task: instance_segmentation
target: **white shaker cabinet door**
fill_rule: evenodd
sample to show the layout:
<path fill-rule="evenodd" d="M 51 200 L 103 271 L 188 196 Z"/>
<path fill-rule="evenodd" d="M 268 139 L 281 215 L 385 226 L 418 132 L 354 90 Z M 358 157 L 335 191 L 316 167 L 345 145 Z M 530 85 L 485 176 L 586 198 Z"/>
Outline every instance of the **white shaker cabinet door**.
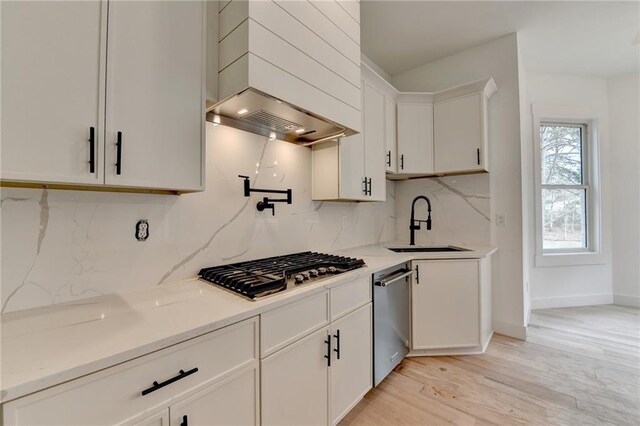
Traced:
<path fill-rule="evenodd" d="M 370 303 L 336 321 L 331 326 L 332 343 L 334 352 L 330 369 L 331 383 L 331 423 L 336 424 L 353 408 L 372 387 L 372 306 Z"/>
<path fill-rule="evenodd" d="M 170 407 L 171 426 L 205 425 L 210 426 L 237 426 L 259 425 L 259 372 L 257 361 L 254 366 L 208 387 L 201 391 L 175 404 Z"/>
<path fill-rule="evenodd" d="M 412 264 L 418 269 L 412 278 L 412 340 L 411 345 L 413 350 L 472 347 L 480 344 L 479 259 L 465 259 L 463 260 L 448 260 L 416 261 Z"/>
<path fill-rule="evenodd" d="M 340 139 L 339 146 L 339 194 L 341 199 L 358 200 L 364 200 L 368 198 L 365 194 L 365 163 L 364 159 L 365 145 L 365 139 L 362 133 L 346 137 Z"/>
<path fill-rule="evenodd" d="M 0 171 L 2 180 L 82 184 L 98 184 L 103 182 L 102 168 L 103 94 L 103 53 L 106 31 L 106 1 L 63 2 L 55 1 L 2 1 L 0 5 L 1 22 L 2 92 L 1 100 L 2 122 L 1 130 L 2 150 Z M 89 140 L 93 133 L 93 149 Z"/>
<path fill-rule="evenodd" d="M 486 142 L 486 98 L 483 93 L 479 93 L 436 103 L 434 107 L 435 168 L 437 173 L 457 172 L 481 170 L 485 168 Z"/>
<path fill-rule="evenodd" d="M 109 4 L 109 17 L 106 108 L 106 141 L 105 180 L 107 185 L 182 190 L 202 190 L 204 119 L 204 77 L 205 3 L 200 1 L 142 1 L 134 2 L 116 1 Z"/>
<path fill-rule="evenodd" d="M 170 426 L 169 419 L 169 409 L 165 409 L 148 417 L 140 421 L 132 425 L 134 426 Z"/>
<path fill-rule="evenodd" d="M 262 425 L 328 425 L 328 380 L 327 361 L 328 347 L 325 342 L 328 338 L 328 328 L 324 327 L 318 331 L 279 351 L 263 360 L 261 366 L 261 403 Z"/>
<path fill-rule="evenodd" d="M 433 129 L 433 104 L 419 104 L 399 103 L 397 106 L 397 133 L 398 137 L 397 141 L 398 153 L 398 173 L 403 174 L 429 174 L 434 172 Z"/>
<path fill-rule="evenodd" d="M 363 86 L 364 94 L 363 111 L 365 147 L 364 151 L 365 175 L 368 180 L 368 195 L 367 199 L 371 201 L 385 201 L 386 197 L 386 182 L 384 161 L 385 137 L 384 125 L 385 121 L 384 111 L 385 103 L 385 99 L 383 95 L 368 84 L 364 82 Z"/>
<path fill-rule="evenodd" d="M 396 104 L 392 99 L 385 98 L 385 166 L 386 172 L 393 173 L 397 173 L 397 158 L 396 135 Z"/>

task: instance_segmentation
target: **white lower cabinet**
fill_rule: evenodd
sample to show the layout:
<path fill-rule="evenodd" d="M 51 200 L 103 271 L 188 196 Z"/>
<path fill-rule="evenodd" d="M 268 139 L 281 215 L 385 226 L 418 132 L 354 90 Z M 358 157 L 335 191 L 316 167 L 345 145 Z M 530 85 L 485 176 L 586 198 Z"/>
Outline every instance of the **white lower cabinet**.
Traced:
<path fill-rule="evenodd" d="M 154 414 L 144 419 L 133 424 L 133 426 L 170 426 L 169 419 L 169 410 L 170 409 L 166 408 L 161 411 Z"/>
<path fill-rule="evenodd" d="M 258 319 L 255 317 L 121 364 L 7 403 L 2 406 L 3 426 L 24 425 L 76 425 L 151 424 L 167 424 L 166 419 L 160 410 L 168 408 L 172 416 L 179 401 L 185 401 L 185 414 L 192 413 L 206 424 L 246 424 L 247 411 L 256 410 L 257 370 L 259 366 L 258 333 Z M 222 411 L 210 418 L 206 417 L 200 404 L 218 407 Z M 235 401 L 231 406 L 228 394 L 249 395 L 249 401 Z M 235 375 L 242 371 L 252 372 L 253 378 Z M 248 424 L 258 424 L 256 413 Z M 249 388 L 253 382 L 253 393 Z"/>
<path fill-rule="evenodd" d="M 488 258 L 478 259 L 421 260 L 411 262 L 416 273 L 412 276 L 411 298 L 412 302 L 411 339 L 411 355 L 438 355 L 452 353 L 477 353 L 483 351 L 491 335 L 490 314 L 491 316 L 490 265 Z"/>
<path fill-rule="evenodd" d="M 262 361 L 262 377 L 261 388 L 262 410 L 262 425 L 326 425 L 328 416 L 328 361 L 325 357 L 328 353 L 329 330 L 327 326 L 319 330 L 272 355 Z"/>
<path fill-rule="evenodd" d="M 259 369 L 257 363 L 250 368 L 240 372 L 229 378 L 213 385 L 171 406 L 170 411 L 170 426 L 207 425 L 259 425 Z"/>
<path fill-rule="evenodd" d="M 64 425 L 188 426 L 217 425 L 336 425 L 360 400 L 372 386 L 372 313 L 370 276 L 360 276 L 326 290 L 262 313 L 259 318 L 254 317 L 120 364 L 6 403 L 1 408 L 1 426 Z"/>
<path fill-rule="evenodd" d="M 433 105 L 429 103 L 413 103 L 399 102 L 397 105 L 397 144 L 398 166 L 397 170 L 399 174 L 432 174 L 434 170 L 433 137 Z"/>
<path fill-rule="evenodd" d="M 333 356 L 330 369 L 331 423 L 336 424 L 344 417 L 371 388 L 372 384 L 372 337 L 371 333 L 372 307 L 370 303 L 332 323 L 330 333 L 333 338 Z"/>
<path fill-rule="evenodd" d="M 372 387 L 372 324 L 371 281 L 369 277 L 363 277 L 333 288 L 329 292 L 330 308 L 332 323 L 322 326 L 262 359 L 261 364 L 261 413 L 263 425 L 321 425 L 336 424 L 353 408 Z M 317 294 L 274 311 L 278 315 L 296 311 L 295 305 L 308 305 L 309 301 L 319 299 Z M 290 335 L 298 333 L 283 321 L 273 322 L 269 325 L 262 320 L 263 330 L 275 327 L 291 330 Z M 290 341 L 282 334 L 280 341 Z M 291 316 L 288 320 L 295 322 L 297 317 Z"/>

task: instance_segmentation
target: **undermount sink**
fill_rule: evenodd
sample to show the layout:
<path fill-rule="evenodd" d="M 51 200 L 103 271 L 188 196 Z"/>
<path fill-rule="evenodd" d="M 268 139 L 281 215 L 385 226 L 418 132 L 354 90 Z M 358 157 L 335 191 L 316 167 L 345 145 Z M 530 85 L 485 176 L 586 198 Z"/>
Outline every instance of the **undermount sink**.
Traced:
<path fill-rule="evenodd" d="M 462 248 L 453 246 L 437 246 L 425 247 L 416 246 L 412 247 L 393 247 L 387 248 L 392 251 L 401 253 L 414 252 L 460 252 L 469 251 L 469 249 Z"/>

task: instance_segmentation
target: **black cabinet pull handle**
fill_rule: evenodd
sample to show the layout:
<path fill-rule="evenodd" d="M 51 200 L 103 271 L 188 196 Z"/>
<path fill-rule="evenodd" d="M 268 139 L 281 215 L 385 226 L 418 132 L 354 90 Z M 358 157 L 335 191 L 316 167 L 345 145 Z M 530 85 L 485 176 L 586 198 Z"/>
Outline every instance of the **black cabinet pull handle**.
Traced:
<path fill-rule="evenodd" d="M 327 338 L 328 339 L 323 342 L 327 344 L 327 352 L 324 356 L 327 360 L 327 366 L 330 367 L 331 365 L 331 335 L 328 335 Z"/>
<path fill-rule="evenodd" d="M 480 150 L 478 147 L 477 152 L 477 164 L 480 165 Z"/>
<path fill-rule="evenodd" d="M 416 284 L 419 284 L 420 282 L 419 271 L 419 267 L 420 266 L 416 265 L 415 270 Z"/>
<path fill-rule="evenodd" d="M 387 166 L 391 167 L 391 152 L 390 149 L 387 153 Z"/>
<path fill-rule="evenodd" d="M 362 182 L 364 186 L 363 190 L 363 194 L 366 195 L 368 194 L 368 182 L 367 177 L 364 177 L 363 181 Z"/>
<path fill-rule="evenodd" d="M 367 195 L 371 196 L 372 194 L 372 178 L 368 178 L 368 193 Z"/>
<path fill-rule="evenodd" d="M 403 153 L 400 157 L 401 163 L 400 165 L 402 170 L 404 169 L 404 156 Z"/>
<path fill-rule="evenodd" d="M 90 145 L 89 146 L 90 153 L 89 154 L 89 165 L 90 173 L 95 173 L 95 129 L 94 127 L 90 127 L 89 132 L 89 138 L 88 140 Z"/>
<path fill-rule="evenodd" d="M 333 336 L 336 340 L 336 349 L 333 351 L 337 353 L 337 358 L 339 361 L 340 357 L 340 329 L 336 330 L 336 334 Z"/>
<path fill-rule="evenodd" d="M 116 173 L 117 175 L 121 175 L 122 165 L 122 132 L 118 130 L 117 134 L 116 151 Z"/>
<path fill-rule="evenodd" d="M 156 381 L 153 382 L 153 386 L 144 390 L 141 392 L 142 396 L 146 395 L 164 387 L 175 382 L 195 373 L 198 371 L 198 367 L 192 369 L 185 372 L 184 370 L 180 370 L 178 375 L 172 378 L 160 383 Z"/>
<path fill-rule="evenodd" d="M 180 426 L 188 426 L 188 419 L 187 415 L 184 415 L 182 419 L 182 423 L 181 421 Z"/>

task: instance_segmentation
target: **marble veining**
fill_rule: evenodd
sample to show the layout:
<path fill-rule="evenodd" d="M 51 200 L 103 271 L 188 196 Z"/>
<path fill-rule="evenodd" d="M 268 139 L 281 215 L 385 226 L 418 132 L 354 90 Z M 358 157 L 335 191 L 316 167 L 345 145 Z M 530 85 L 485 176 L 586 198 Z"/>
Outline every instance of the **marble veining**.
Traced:
<path fill-rule="evenodd" d="M 11 188 L 3 188 L 0 195 L 2 267 L 1 276 L 1 306 L 4 313 L 163 284 L 193 278 L 201 267 L 307 250 L 332 251 L 396 239 L 395 183 L 387 182 L 387 201 L 383 203 L 355 203 L 315 202 L 311 200 L 311 151 L 307 148 L 207 123 L 207 163 L 206 192 L 177 196 Z M 251 186 L 293 190 L 293 205 L 278 204 L 275 217 L 269 212 L 257 212 L 255 206 L 261 196 L 243 197 L 241 174 L 251 176 Z M 144 243 L 134 239 L 134 224 L 140 219 L 148 219 L 150 226 L 150 238 Z"/>
<path fill-rule="evenodd" d="M 2 374 L 0 380 L 0 403 L 68 381 L 189 339 L 339 285 L 348 285 L 388 267 L 418 258 L 427 259 L 482 258 L 496 251 L 490 247 L 466 247 L 472 251 L 462 252 L 407 254 L 391 252 L 378 244 L 342 250 L 337 253 L 362 258 L 366 263 L 366 267 L 304 285 L 293 291 L 280 293 L 258 301 L 250 301 L 198 280 L 188 280 L 144 289 L 120 292 L 90 299 L 3 314 L 2 319 Z"/>
<path fill-rule="evenodd" d="M 489 174 L 387 182 L 387 201 L 380 203 L 315 202 L 311 200 L 311 154 L 310 149 L 207 123 L 207 164 L 206 191 L 182 196 L 4 188 L 0 195 L 2 267 L 0 278 L 1 308 L 4 313 L 174 282 L 194 277 L 200 268 L 209 266 L 307 250 L 332 251 L 396 240 L 408 240 L 408 225 L 411 200 L 417 195 L 429 195 L 433 205 L 433 230 L 416 232 L 417 243 L 441 243 L 485 246 L 490 244 L 490 221 Z M 275 217 L 269 212 L 257 212 L 255 206 L 261 196 L 244 197 L 239 174 L 251 176 L 252 187 L 293 189 L 293 205 L 278 204 Z M 150 238 L 145 242 L 136 241 L 133 234 L 134 225 L 141 218 L 150 222 Z M 418 218 L 427 212 L 419 205 Z"/>
<path fill-rule="evenodd" d="M 409 240 L 409 224 L 412 199 L 419 195 L 425 195 L 431 199 L 433 227 L 431 231 L 422 230 L 416 231 L 416 243 L 443 243 L 469 245 L 490 245 L 490 227 L 491 223 L 489 178 L 489 174 L 479 174 L 477 175 L 449 176 L 437 178 L 419 179 L 397 182 L 395 195 L 396 219 L 396 235 L 399 240 Z M 416 218 L 426 218 L 426 205 L 421 202 L 416 205 Z"/>

